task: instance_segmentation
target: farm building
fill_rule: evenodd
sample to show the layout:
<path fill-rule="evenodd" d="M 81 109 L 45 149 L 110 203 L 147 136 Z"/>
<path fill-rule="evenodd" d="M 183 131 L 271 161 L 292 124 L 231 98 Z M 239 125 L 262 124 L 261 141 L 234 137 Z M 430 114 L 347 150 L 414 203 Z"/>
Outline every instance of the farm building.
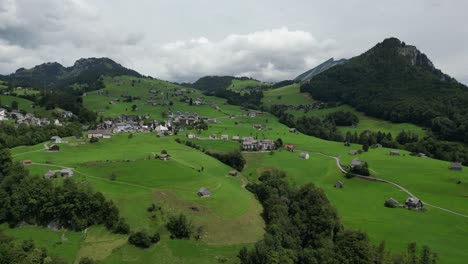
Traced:
<path fill-rule="evenodd" d="M 289 132 L 293 133 L 297 132 L 297 129 L 295 128 L 291 128 L 290 127 Z"/>
<path fill-rule="evenodd" d="M 396 207 L 400 207 L 400 205 L 398 201 L 391 197 L 385 201 L 384 205 L 387 207 L 396 208 Z"/>
<path fill-rule="evenodd" d="M 221 135 L 221 140 L 228 140 L 229 138 L 230 137 L 226 134 L 222 134 L 224 135 Z"/>
<path fill-rule="evenodd" d="M 463 165 L 459 162 L 452 162 L 450 165 L 449 169 L 452 170 L 454 170 L 461 171 L 463 167 L 461 166 Z"/>
<path fill-rule="evenodd" d="M 350 166 L 352 167 L 350 168 L 358 167 L 356 166 L 360 166 L 362 165 L 362 161 L 360 159 L 354 158 L 356 159 L 353 159 Z"/>
<path fill-rule="evenodd" d="M 415 197 L 410 197 L 406 200 L 405 205 L 409 208 L 411 208 L 418 209 L 423 207 L 423 205 L 422 201 Z"/>
<path fill-rule="evenodd" d="M 396 150 L 391 150 L 393 151 L 390 151 L 389 155 L 392 156 L 400 156 L 400 152 Z"/>
<path fill-rule="evenodd" d="M 160 154 L 159 157 L 160 160 L 166 161 L 170 159 L 170 155 L 166 154 Z"/>
<path fill-rule="evenodd" d="M 88 131 L 88 139 L 93 138 L 99 138 L 108 139 L 112 137 L 112 135 L 110 131 L 104 130 L 92 130 Z"/>
<path fill-rule="evenodd" d="M 357 155 L 359 153 L 358 150 L 350 150 L 349 153 L 351 155 Z"/>
<path fill-rule="evenodd" d="M 74 174 L 73 170 L 69 168 L 65 168 L 65 169 L 60 170 L 60 175 L 63 177 L 72 177 Z"/>
<path fill-rule="evenodd" d="M 58 145 L 55 144 L 51 145 L 48 149 L 48 151 L 60 151 L 60 147 Z"/>
<path fill-rule="evenodd" d="M 31 165 L 32 163 L 32 161 L 30 160 L 23 160 L 23 165 Z"/>
<path fill-rule="evenodd" d="M 51 179 L 56 177 L 56 172 L 51 170 L 47 171 L 44 175 L 44 178 L 47 179 Z"/>
<path fill-rule="evenodd" d="M 304 152 L 303 151 L 300 155 L 300 158 L 308 160 L 309 158 L 309 154 Z"/>
<path fill-rule="evenodd" d="M 285 146 L 284 144 L 284 149 L 288 150 L 289 151 L 294 152 L 295 148 L 296 147 L 292 144 L 286 144 Z"/>
<path fill-rule="evenodd" d="M 342 182 L 341 181 L 337 181 L 335 184 L 335 188 L 343 188 L 344 187 Z"/>
<path fill-rule="evenodd" d="M 197 193 L 200 197 L 210 197 L 211 195 L 212 194 L 210 190 L 205 187 L 201 187 Z"/>
<path fill-rule="evenodd" d="M 240 137 L 238 136 L 233 136 L 232 139 L 234 141 L 239 141 L 240 139 Z"/>
<path fill-rule="evenodd" d="M 229 170 L 229 175 L 232 176 L 236 176 L 237 175 L 237 171 L 235 170 L 231 170 L 230 172 Z"/>
<path fill-rule="evenodd" d="M 57 144 L 62 143 L 62 139 L 58 136 L 52 136 L 50 142 L 51 140 L 51 143 Z"/>
<path fill-rule="evenodd" d="M 415 156 L 423 158 L 427 158 L 427 155 L 424 153 L 419 153 Z"/>
<path fill-rule="evenodd" d="M 156 132 L 163 132 L 161 133 L 166 132 L 169 130 L 166 126 L 160 125 L 159 125 L 155 128 Z"/>
<path fill-rule="evenodd" d="M 186 136 L 190 139 L 196 139 L 196 135 L 192 133 L 190 133 Z"/>
<path fill-rule="evenodd" d="M 217 135 L 215 134 L 210 134 L 209 137 L 209 139 L 214 140 L 218 139 L 217 138 Z"/>

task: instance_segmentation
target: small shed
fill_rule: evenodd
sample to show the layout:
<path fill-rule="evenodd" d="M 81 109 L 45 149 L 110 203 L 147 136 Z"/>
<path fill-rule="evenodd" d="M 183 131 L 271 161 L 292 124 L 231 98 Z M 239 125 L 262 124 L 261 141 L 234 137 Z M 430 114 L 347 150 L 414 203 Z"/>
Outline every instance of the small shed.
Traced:
<path fill-rule="evenodd" d="M 285 146 L 284 144 L 284 149 L 288 150 L 289 151 L 294 152 L 295 148 L 296 147 L 292 144 L 286 144 Z"/>
<path fill-rule="evenodd" d="M 210 136 L 209 134 L 209 139 L 215 140 L 216 138 L 217 140 L 217 135 L 215 134 L 211 134 Z"/>
<path fill-rule="evenodd" d="M 51 179 L 56 177 L 56 175 L 55 171 L 50 170 L 48 171 L 44 174 L 44 178 L 47 179 Z"/>
<path fill-rule="evenodd" d="M 415 156 L 423 158 L 427 158 L 427 155 L 424 153 L 419 153 Z"/>
<path fill-rule="evenodd" d="M 159 157 L 160 160 L 166 161 L 170 159 L 170 155 L 166 154 L 160 154 Z"/>
<path fill-rule="evenodd" d="M 230 172 L 229 170 L 229 175 L 232 176 L 237 176 L 237 171 L 235 170 L 231 170 Z"/>
<path fill-rule="evenodd" d="M 211 192 L 208 188 L 204 187 L 201 187 L 197 193 L 200 197 L 210 197 L 212 193 Z"/>
<path fill-rule="evenodd" d="M 461 171 L 463 169 L 462 164 L 463 163 L 457 162 L 452 162 L 450 165 L 449 169 L 452 170 Z"/>
<path fill-rule="evenodd" d="M 62 139 L 58 136 L 55 136 L 51 137 L 51 142 L 55 144 L 57 144 L 62 143 Z"/>
<path fill-rule="evenodd" d="M 353 159 L 351 163 L 351 167 L 353 168 L 357 166 L 361 166 L 362 165 L 362 161 L 360 159 L 354 158 L 356 159 Z"/>
<path fill-rule="evenodd" d="M 48 149 L 49 151 L 53 151 L 57 152 L 60 151 L 60 147 L 56 144 L 51 145 Z"/>
<path fill-rule="evenodd" d="M 190 139 L 196 139 L 196 135 L 192 133 L 190 133 L 186 136 Z"/>
<path fill-rule="evenodd" d="M 400 156 L 400 152 L 396 150 L 391 150 L 393 151 L 390 151 L 389 155 L 392 156 Z"/>
<path fill-rule="evenodd" d="M 23 165 L 31 165 L 32 163 L 32 161 L 30 160 L 23 160 Z"/>
<path fill-rule="evenodd" d="M 423 207 L 423 205 L 422 201 L 415 197 L 410 197 L 406 200 L 405 204 L 408 208 L 419 209 Z"/>
<path fill-rule="evenodd" d="M 300 158 L 308 160 L 310 156 L 309 155 L 308 153 L 303 152 L 300 154 Z"/>
<path fill-rule="evenodd" d="M 344 187 L 342 182 L 341 181 L 337 181 L 335 184 L 335 188 L 343 188 Z"/>
<path fill-rule="evenodd" d="M 400 206 L 399 202 L 395 199 L 391 197 L 390 198 L 386 200 L 384 204 L 386 207 L 395 208 L 400 207 Z"/>
<path fill-rule="evenodd" d="M 350 150 L 349 153 L 351 155 L 357 155 L 359 153 L 358 150 Z"/>
<path fill-rule="evenodd" d="M 238 136 L 233 136 L 232 139 L 234 141 L 239 141 L 240 139 L 240 137 Z"/>
<path fill-rule="evenodd" d="M 297 132 L 297 129 L 295 128 L 291 128 L 290 127 L 289 132 L 293 133 Z"/>
<path fill-rule="evenodd" d="M 63 177 L 72 177 L 74 174 L 73 170 L 70 168 L 67 168 L 60 170 L 60 175 Z"/>
<path fill-rule="evenodd" d="M 228 140 L 229 138 L 230 137 L 226 134 L 222 134 L 224 135 L 221 135 L 221 140 Z"/>

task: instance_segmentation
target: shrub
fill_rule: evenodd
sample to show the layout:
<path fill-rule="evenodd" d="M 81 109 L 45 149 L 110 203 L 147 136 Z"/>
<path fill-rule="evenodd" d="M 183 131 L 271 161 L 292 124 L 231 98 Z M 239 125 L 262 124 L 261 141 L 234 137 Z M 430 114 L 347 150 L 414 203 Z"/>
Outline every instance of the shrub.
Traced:
<path fill-rule="evenodd" d="M 181 214 L 177 215 L 179 216 L 172 216 L 170 217 L 168 222 L 166 225 L 167 228 L 170 232 L 172 237 L 179 239 L 189 239 L 193 231 L 193 227 L 191 222 L 187 219 L 185 215 Z"/>
<path fill-rule="evenodd" d="M 99 142 L 99 138 L 95 137 L 90 137 L 92 138 L 88 141 L 91 143 L 98 143 Z"/>
<path fill-rule="evenodd" d="M 138 231 L 140 232 L 133 233 L 129 236 L 128 241 L 131 244 L 141 248 L 146 248 L 150 247 L 152 243 L 151 240 L 150 236 L 148 235 L 146 231 Z"/>

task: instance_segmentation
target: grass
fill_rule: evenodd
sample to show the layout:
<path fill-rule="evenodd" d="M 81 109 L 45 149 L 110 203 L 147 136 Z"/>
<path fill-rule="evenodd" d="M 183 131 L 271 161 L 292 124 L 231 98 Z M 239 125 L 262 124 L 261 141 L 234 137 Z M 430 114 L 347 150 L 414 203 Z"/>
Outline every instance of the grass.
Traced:
<path fill-rule="evenodd" d="M 249 92 L 245 90 L 249 88 L 254 88 L 262 86 L 266 85 L 265 84 L 257 80 L 243 80 L 233 79 L 231 85 L 226 89 L 231 90 L 240 93 L 242 93 Z"/>
<path fill-rule="evenodd" d="M 6 106 L 11 106 L 12 102 L 15 101 L 19 104 L 18 105 L 19 110 L 23 110 L 27 112 L 33 112 L 34 110 L 33 105 L 34 103 L 32 101 L 14 96 L 0 95 L 0 104 Z"/>
<path fill-rule="evenodd" d="M 348 105 L 340 105 L 342 106 L 321 109 L 313 110 L 306 113 L 302 111 L 298 110 L 290 110 L 287 112 L 293 114 L 297 118 L 303 116 L 310 116 L 323 117 L 330 113 L 338 111 L 348 111 L 354 113 L 359 119 L 359 123 L 354 127 L 349 126 L 343 127 L 339 127 L 339 130 L 343 133 L 349 132 L 354 133 L 356 132 L 358 135 L 362 132 L 367 130 L 376 132 L 379 131 L 387 133 L 391 133 L 394 137 L 403 130 L 407 131 L 411 131 L 415 133 L 420 136 L 424 136 L 426 133 L 423 128 L 413 124 L 407 123 L 394 123 L 371 117 L 367 116 L 363 113 L 356 110 L 352 107 Z"/>
<path fill-rule="evenodd" d="M 290 85 L 274 89 L 264 91 L 264 96 L 262 102 L 265 106 L 269 106 L 277 104 L 293 105 L 294 106 L 301 105 L 305 105 L 313 103 L 314 101 L 308 94 L 300 93 L 300 84 L 293 84 Z"/>

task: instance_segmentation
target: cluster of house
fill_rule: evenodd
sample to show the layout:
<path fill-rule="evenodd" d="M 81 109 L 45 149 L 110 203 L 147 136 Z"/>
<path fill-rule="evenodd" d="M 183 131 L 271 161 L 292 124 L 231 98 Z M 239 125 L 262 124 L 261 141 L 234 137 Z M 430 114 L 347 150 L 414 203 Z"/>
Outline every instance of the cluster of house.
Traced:
<path fill-rule="evenodd" d="M 62 124 L 58 119 L 51 120 L 47 118 L 43 118 L 35 117 L 33 113 L 28 113 L 24 114 L 18 111 L 14 110 L 10 112 L 9 112 L 5 109 L 0 108 L 0 121 L 3 121 L 12 119 L 16 120 L 17 125 L 18 124 L 23 124 L 40 126 L 44 126 L 52 124 L 59 126 L 63 125 Z"/>
<path fill-rule="evenodd" d="M 74 174 L 73 170 L 70 168 L 63 168 L 65 169 L 57 170 L 50 170 L 48 171 L 44 174 L 44 178 L 49 179 L 57 178 L 59 176 L 64 178 L 68 178 L 73 176 Z"/>
<path fill-rule="evenodd" d="M 247 114 L 246 115 L 246 116 L 254 118 L 258 116 L 260 116 L 264 114 L 263 112 L 259 111 L 251 111 Z"/>
<path fill-rule="evenodd" d="M 252 137 L 247 137 L 249 138 L 243 138 L 242 143 L 242 149 L 245 150 L 264 151 L 274 150 L 275 148 L 275 144 L 273 140 L 266 139 L 262 140 L 257 140 Z"/>
<path fill-rule="evenodd" d="M 217 123 L 217 119 L 199 116 L 196 112 L 192 113 L 188 112 L 182 113 L 181 111 L 177 111 L 175 112 L 169 111 L 168 114 L 168 118 L 175 124 L 180 125 L 178 126 L 194 125 L 203 121 L 203 122 L 210 123 Z"/>

